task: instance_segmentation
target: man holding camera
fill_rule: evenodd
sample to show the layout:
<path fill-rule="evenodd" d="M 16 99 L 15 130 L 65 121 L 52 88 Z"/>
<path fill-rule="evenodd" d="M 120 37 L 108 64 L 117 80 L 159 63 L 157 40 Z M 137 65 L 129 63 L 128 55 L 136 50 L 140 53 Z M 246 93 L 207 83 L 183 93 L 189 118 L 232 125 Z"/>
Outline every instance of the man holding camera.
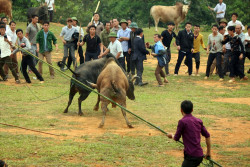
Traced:
<path fill-rule="evenodd" d="M 11 55 L 11 48 L 12 44 L 11 42 L 11 38 L 5 34 L 6 30 L 6 28 L 4 24 L 0 25 L 0 74 L 4 81 L 7 81 L 7 77 L 4 72 L 3 69 L 4 64 L 7 64 L 10 69 L 12 73 L 12 74 L 15 78 L 16 83 L 20 84 L 20 81 L 18 77 L 14 67 L 12 63 L 10 55 Z"/>

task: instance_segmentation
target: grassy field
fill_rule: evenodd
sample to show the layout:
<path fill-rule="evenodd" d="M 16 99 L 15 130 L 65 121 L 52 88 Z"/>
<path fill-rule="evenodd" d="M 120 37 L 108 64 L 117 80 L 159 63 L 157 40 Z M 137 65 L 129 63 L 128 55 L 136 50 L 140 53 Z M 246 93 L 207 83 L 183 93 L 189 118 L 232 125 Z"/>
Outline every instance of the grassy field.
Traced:
<path fill-rule="evenodd" d="M 48 66 L 44 65 L 44 72 L 45 84 L 39 84 L 37 80 L 33 80 L 31 85 L 26 85 L 22 76 L 21 78 L 22 84 L 16 85 L 13 78 L 6 82 L 0 82 L 0 122 L 55 134 L 60 136 L 44 134 L 2 125 L 0 125 L 0 159 L 5 160 L 11 166 L 17 167 L 30 166 L 44 166 L 103 167 L 119 166 L 123 167 L 138 166 L 151 166 L 156 167 L 160 166 L 171 167 L 181 166 L 183 158 L 183 146 L 169 139 L 160 132 L 153 129 L 130 115 L 127 116 L 135 128 L 131 129 L 127 128 L 125 121 L 119 109 L 111 109 L 107 114 L 105 125 L 103 129 L 98 128 L 102 115 L 101 111 L 95 112 L 93 108 L 97 98 L 96 94 L 92 93 L 82 105 L 84 116 L 78 117 L 77 94 L 67 114 L 62 114 L 68 101 L 69 79 L 64 77 L 57 73 L 54 80 L 49 78 Z M 179 77 L 168 76 L 170 83 L 162 87 L 156 87 L 157 83 L 154 74 L 156 60 L 149 56 L 144 69 L 143 80 L 150 83 L 144 87 L 135 87 L 136 101 L 127 100 L 127 108 L 133 112 L 168 132 L 174 133 L 178 122 L 182 117 L 180 110 L 180 103 L 187 99 L 194 103 L 194 115 L 203 121 L 211 135 L 212 147 L 212 158 L 223 166 L 234 167 L 245 167 L 250 166 L 250 134 L 249 130 L 250 124 L 250 110 L 249 81 L 230 84 L 226 82 L 218 82 L 218 76 L 213 76 L 207 81 L 203 81 L 207 57 L 202 50 L 201 77 L 188 77 L 183 72 L 188 68 L 181 66 Z M 54 66 L 62 57 L 62 43 L 59 39 L 59 53 L 53 53 Z M 145 29 L 145 39 L 153 44 L 154 29 Z M 173 69 L 176 62 L 176 49 L 172 47 L 173 56 L 170 65 L 171 74 L 173 74 Z M 62 27 L 58 24 L 52 24 L 51 29 L 58 37 Z M 206 43 L 209 32 L 202 32 Z M 25 28 L 25 23 L 18 23 L 17 28 Z M 249 60 L 246 60 L 246 70 L 250 67 Z M 205 142 L 202 138 L 202 144 L 205 153 Z M 69 71 L 65 72 L 70 75 Z"/>

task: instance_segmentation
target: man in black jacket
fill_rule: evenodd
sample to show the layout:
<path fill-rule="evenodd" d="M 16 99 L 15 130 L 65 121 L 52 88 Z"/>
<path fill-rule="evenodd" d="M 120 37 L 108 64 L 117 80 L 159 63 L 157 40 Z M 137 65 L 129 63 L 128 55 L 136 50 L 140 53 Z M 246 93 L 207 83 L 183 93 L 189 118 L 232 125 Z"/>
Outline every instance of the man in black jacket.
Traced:
<path fill-rule="evenodd" d="M 188 72 L 190 76 L 192 73 L 192 59 L 193 45 L 194 35 L 191 30 L 192 26 L 192 24 L 188 22 L 185 25 L 185 29 L 179 32 L 177 37 L 176 38 L 176 42 L 177 48 L 179 52 L 178 59 L 175 68 L 175 76 L 179 75 L 178 74 L 179 69 L 181 64 L 184 57 L 185 56 L 186 56 L 188 68 Z"/>
<path fill-rule="evenodd" d="M 132 58 L 132 61 L 134 61 L 136 67 L 137 73 L 138 78 L 137 79 L 135 83 L 135 85 L 143 86 L 149 83 L 144 83 L 142 82 L 143 66 L 143 61 L 146 60 L 146 54 L 149 54 L 149 51 L 147 50 L 146 49 L 144 41 L 142 40 L 143 34 L 143 30 L 140 28 L 139 27 L 136 31 L 136 35 L 137 35 L 135 39 L 134 40 L 134 54 Z"/>

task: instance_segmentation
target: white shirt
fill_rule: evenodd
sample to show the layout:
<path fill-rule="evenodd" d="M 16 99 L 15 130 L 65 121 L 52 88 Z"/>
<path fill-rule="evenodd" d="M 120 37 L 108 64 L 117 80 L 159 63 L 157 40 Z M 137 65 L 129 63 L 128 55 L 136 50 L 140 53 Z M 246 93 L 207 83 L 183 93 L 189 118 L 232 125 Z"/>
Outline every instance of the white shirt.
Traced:
<path fill-rule="evenodd" d="M 228 23 L 227 27 L 232 26 L 241 25 L 242 27 L 242 31 L 246 30 L 245 29 L 244 25 L 240 22 L 242 21 L 236 20 L 234 23 L 232 20 Z"/>
<path fill-rule="evenodd" d="M 45 0 L 45 1 L 48 6 L 48 10 L 51 10 L 49 11 L 53 10 L 53 8 L 54 0 Z"/>
<path fill-rule="evenodd" d="M 110 42 L 109 46 L 108 47 L 109 51 L 110 49 L 110 53 L 111 53 L 116 57 L 119 52 L 121 52 L 120 56 L 121 57 L 119 58 L 124 57 L 121 43 L 119 43 L 121 42 L 117 40 L 116 39 L 114 43 Z"/>
<path fill-rule="evenodd" d="M 9 43 L 4 41 L 4 36 L 1 36 L 0 34 L 0 47 L 1 53 L 0 57 L 3 58 L 11 55 L 11 51 Z M 8 40 L 11 42 L 11 38 L 7 35 Z"/>
<path fill-rule="evenodd" d="M 214 9 L 215 12 L 222 12 L 224 13 L 216 14 L 216 18 L 224 18 L 226 9 L 226 4 L 224 3 L 220 4 L 219 2 Z"/>
<path fill-rule="evenodd" d="M 245 34 L 245 40 L 250 40 L 250 36 L 247 31 Z M 244 45 L 248 44 L 246 43 L 248 42 L 244 41 Z"/>
<path fill-rule="evenodd" d="M 9 36 L 10 37 L 12 42 L 12 46 L 15 46 L 17 40 L 16 29 L 14 32 L 10 29 L 6 31 L 7 36 Z"/>

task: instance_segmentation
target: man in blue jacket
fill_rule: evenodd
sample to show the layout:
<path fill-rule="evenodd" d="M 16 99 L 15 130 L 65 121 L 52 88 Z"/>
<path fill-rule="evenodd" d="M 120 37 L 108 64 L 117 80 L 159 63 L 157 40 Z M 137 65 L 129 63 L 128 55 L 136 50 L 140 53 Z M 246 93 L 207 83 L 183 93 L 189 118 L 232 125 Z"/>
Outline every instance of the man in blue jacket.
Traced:
<path fill-rule="evenodd" d="M 192 73 L 192 53 L 194 49 L 193 50 L 193 45 L 194 35 L 192 31 L 191 32 L 192 24 L 188 22 L 185 25 L 185 29 L 179 32 L 177 37 L 176 38 L 176 43 L 178 51 L 179 51 L 178 58 L 175 68 L 175 76 L 179 75 L 178 74 L 179 69 L 181 64 L 184 57 L 185 56 L 186 56 L 188 68 L 188 72 L 190 76 Z"/>
<path fill-rule="evenodd" d="M 143 30 L 140 28 L 139 27 L 136 31 L 136 38 L 134 40 L 134 54 L 132 58 L 132 61 L 134 61 L 136 67 L 137 73 L 138 78 L 137 79 L 134 85 L 143 86 L 148 84 L 147 82 L 143 83 L 142 81 L 143 67 L 143 61 L 146 60 L 146 54 L 149 54 L 149 52 L 150 51 L 146 50 L 145 44 L 142 39 L 143 35 Z"/>

